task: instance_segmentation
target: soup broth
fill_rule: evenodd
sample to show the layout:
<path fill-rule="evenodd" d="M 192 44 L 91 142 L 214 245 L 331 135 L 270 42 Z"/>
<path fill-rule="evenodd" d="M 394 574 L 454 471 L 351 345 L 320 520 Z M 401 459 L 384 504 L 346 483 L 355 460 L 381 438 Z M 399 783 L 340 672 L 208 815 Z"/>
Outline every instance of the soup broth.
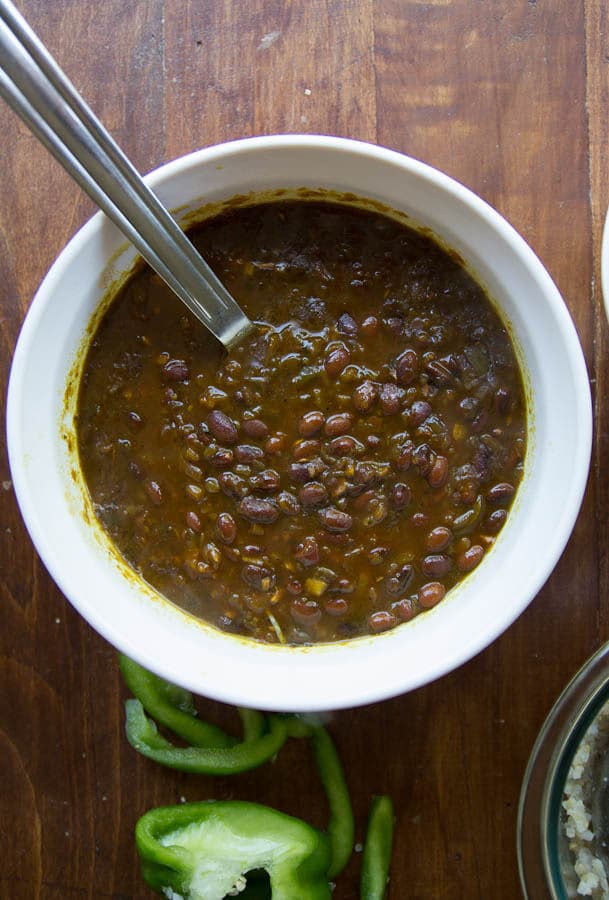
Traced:
<path fill-rule="evenodd" d="M 140 267 L 112 301 L 93 338 L 83 369 L 77 419 L 80 460 L 97 517 L 123 556 L 142 577 L 178 606 L 223 630 L 268 642 L 303 643 L 338 640 L 389 630 L 440 603 L 449 590 L 482 562 L 503 526 L 522 476 L 526 444 L 526 407 L 521 373 L 507 330 L 490 301 L 457 257 L 430 238 L 381 213 L 335 203 L 289 200 L 229 209 L 190 230 L 190 238 L 256 325 L 256 334 L 227 356 L 150 268 Z"/>

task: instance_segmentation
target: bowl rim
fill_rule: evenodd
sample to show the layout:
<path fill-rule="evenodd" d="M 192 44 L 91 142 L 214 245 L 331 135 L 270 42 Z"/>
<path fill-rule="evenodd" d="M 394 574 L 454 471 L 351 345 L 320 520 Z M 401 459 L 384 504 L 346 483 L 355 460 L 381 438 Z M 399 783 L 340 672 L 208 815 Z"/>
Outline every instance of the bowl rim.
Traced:
<path fill-rule="evenodd" d="M 153 189 L 176 176 L 188 174 L 204 166 L 280 148 L 297 150 L 310 149 L 352 154 L 403 170 L 461 201 L 514 251 L 537 282 L 560 331 L 577 388 L 579 426 L 576 463 L 571 478 L 568 510 L 545 544 L 546 562 L 528 580 L 519 600 L 461 646 L 417 675 L 391 671 L 391 677 L 371 681 L 355 695 L 348 679 L 337 681 L 325 696 L 308 697 L 306 687 L 292 693 L 289 702 L 280 684 L 257 684 L 257 705 L 269 709 L 308 710 L 363 705 L 414 689 L 458 667 L 490 644 L 522 613 L 545 582 L 563 550 L 578 515 L 588 475 L 592 436 L 592 414 L 588 378 L 582 350 L 570 315 L 552 279 L 528 244 L 496 210 L 459 182 L 427 164 L 406 155 L 365 142 L 322 135 L 274 135 L 227 142 L 190 153 L 162 165 L 144 177 Z M 45 303 L 85 244 L 109 225 L 106 216 L 99 211 L 77 232 L 56 259 L 36 293 L 22 327 L 11 368 L 7 402 L 7 429 L 9 460 L 15 491 L 26 526 L 40 555 L 57 585 L 86 620 L 115 646 L 155 672 L 190 689 L 230 703 L 252 703 L 252 695 L 231 683 L 211 684 L 197 673 L 184 673 L 168 654 L 157 660 L 132 637 L 107 619 L 99 609 L 89 609 L 80 597 L 74 597 L 63 571 L 58 570 L 44 529 L 39 525 L 21 461 L 23 449 L 19 441 L 20 400 L 28 355 Z M 327 666 L 328 656 L 351 649 L 364 640 L 379 646 L 393 632 L 338 644 L 325 644 L 302 648 L 287 648 L 258 645 L 248 647 L 253 664 L 259 664 L 269 649 L 278 654 L 306 652 L 307 657 Z"/>

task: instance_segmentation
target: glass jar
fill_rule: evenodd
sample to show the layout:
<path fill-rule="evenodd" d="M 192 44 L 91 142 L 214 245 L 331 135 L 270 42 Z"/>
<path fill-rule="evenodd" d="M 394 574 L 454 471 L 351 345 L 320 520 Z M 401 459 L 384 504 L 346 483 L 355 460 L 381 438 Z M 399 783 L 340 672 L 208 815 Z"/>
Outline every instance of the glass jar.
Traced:
<path fill-rule="evenodd" d="M 603 646 L 590 658 L 569 683 L 554 705 L 537 738 L 524 776 L 518 811 L 517 830 L 518 862 L 522 889 L 526 900 L 569 900 L 577 896 L 577 878 L 564 827 L 565 820 L 562 804 L 566 780 L 574 757 L 587 730 L 609 698 L 609 643 Z"/>

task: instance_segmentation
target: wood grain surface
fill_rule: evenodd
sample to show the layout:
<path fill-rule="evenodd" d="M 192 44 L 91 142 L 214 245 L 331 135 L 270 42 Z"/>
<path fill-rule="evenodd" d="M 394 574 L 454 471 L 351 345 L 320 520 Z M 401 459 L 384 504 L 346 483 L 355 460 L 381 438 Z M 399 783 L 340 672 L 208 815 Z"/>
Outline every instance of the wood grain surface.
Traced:
<path fill-rule="evenodd" d="M 326 133 L 370 140 L 428 161 L 472 188 L 508 218 L 540 255 L 565 298 L 582 341 L 595 400 L 596 428 L 592 470 L 582 510 L 568 547 L 544 589 L 517 622 L 487 650 L 441 681 L 395 700 L 333 715 L 330 727 L 346 766 L 361 837 L 371 794 L 386 792 L 393 796 L 398 816 L 390 900 L 511 900 L 520 896 L 515 849 L 516 812 L 522 775 L 536 734 L 557 695 L 575 670 L 609 637 L 609 418 L 607 330 L 600 298 L 599 256 L 602 224 L 608 200 L 609 16 L 604 0 L 103 0 L 20 0 L 19 7 L 142 172 L 191 150 L 233 138 L 279 132 Z M 152 898 L 141 879 L 132 833 L 136 818 L 153 805 L 207 797 L 257 799 L 323 826 L 325 805 L 305 743 L 291 742 L 273 765 L 229 780 L 175 774 L 138 757 L 123 737 L 123 700 L 115 653 L 69 606 L 39 561 L 23 526 L 12 489 L 3 436 L 0 470 L 0 899 Z M 60 249 L 94 210 L 90 202 L 4 105 L 0 109 L 0 372 L 3 409 L 12 349 L 34 291 Z M 358 898 L 359 858 L 357 854 L 335 888 L 335 900 Z M 230 723 L 233 713 L 210 703 L 210 715 Z"/>

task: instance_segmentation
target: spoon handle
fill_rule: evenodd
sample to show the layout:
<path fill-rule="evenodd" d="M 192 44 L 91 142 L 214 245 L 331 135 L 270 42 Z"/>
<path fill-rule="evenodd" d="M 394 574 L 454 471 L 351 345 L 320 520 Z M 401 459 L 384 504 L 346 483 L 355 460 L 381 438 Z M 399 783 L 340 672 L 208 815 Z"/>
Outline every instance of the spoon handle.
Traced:
<path fill-rule="evenodd" d="M 238 343 L 253 326 L 231 295 L 197 251 L 78 93 L 27 23 L 9 0 L 0 0 L 0 94 L 69 173 L 135 246 L 143 257 L 197 317 L 228 349 Z"/>

